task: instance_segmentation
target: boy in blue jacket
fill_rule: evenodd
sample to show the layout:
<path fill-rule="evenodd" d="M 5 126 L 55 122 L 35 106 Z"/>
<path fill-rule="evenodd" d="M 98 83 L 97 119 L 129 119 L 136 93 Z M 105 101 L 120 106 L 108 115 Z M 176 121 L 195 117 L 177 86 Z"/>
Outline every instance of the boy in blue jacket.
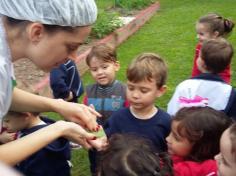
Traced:
<path fill-rule="evenodd" d="M 80 76 L 75 63 L 73 60 L 69 59 L 66 63 L 62 64 L 58 67 L 53 69 L 50 73 L 50 86 L 52 90 L 54 98 L 60 98 L 65 100 L 68 101 L 77 103 L 77 100 L 83 93 L 84 92 L 83 87 L 82 80 L 81 82 Z"/>

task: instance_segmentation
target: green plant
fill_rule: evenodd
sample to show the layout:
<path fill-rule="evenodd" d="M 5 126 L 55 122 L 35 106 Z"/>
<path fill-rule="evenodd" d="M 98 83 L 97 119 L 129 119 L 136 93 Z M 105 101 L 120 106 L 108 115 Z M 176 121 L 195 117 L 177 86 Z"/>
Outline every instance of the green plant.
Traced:
<path fill-rule="evenodd" d="M 113 13 L 104 11 L 100 11 L 102 12 L 99 12 L 97 21 L 96 22 L 92 29 L 92 34 L 90 35 L 96 38 L 101 38 L 108 34 L 112 32 L 116 29 L 122 26 L 123 24 L 121 20 L 119 18 L 117 13 Z"/>
<path fill-rule="evenodd" d="M 115 7 L 118 7 L 126 9 L 143 9 L 141 8 L 145 7 L 154 2 L 154 0 L 115 0 Z"/>

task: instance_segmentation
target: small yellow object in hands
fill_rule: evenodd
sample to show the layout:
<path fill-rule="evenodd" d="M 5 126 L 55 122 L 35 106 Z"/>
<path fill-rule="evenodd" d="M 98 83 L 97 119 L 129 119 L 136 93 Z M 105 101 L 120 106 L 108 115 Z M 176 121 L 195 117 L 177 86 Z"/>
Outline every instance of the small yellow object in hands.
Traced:
<path fill-rule="evenodd" d="M 92 132 L 92 134 L 93 134 L 98 138 L 100 138 L 106 136 L 106 135 L 103 128 L 99 127 L 101 128 L 96 132 Z"/>

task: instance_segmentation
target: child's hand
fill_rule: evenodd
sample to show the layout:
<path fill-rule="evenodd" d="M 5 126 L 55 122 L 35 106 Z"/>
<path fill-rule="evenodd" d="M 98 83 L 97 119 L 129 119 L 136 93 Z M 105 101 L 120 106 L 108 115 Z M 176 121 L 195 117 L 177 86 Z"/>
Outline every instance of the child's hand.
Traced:
<path fill-rule="evenodd" d="M 95 150 L 102 151 L 106 149 L 108 145 L 108 141 L 106 136 L 102 136 L 104 137 L 97 138 L 96 140 L 88 140 L 88 143 L 93 147 L 97 149 Z"/>
<path fill-rule="evenodd" d="M 0 142 L 4 144 L 12 141 L 15 140 L 16 133 L 9 133 L 6 131 L 5 131 L 1 134 L 0 135 Z"/>
<path fill-rule="evenodd" d="M 103 126 L 99 126 L 99 130 L 97 132 L 93 132 L 93 134 L 98 138 L 95 140 L 88 140 L 88 143 L 98 150 L 98 151 L 105 150 L 108 144 L 106 135 L 103 128 L 101 127 Z"/>

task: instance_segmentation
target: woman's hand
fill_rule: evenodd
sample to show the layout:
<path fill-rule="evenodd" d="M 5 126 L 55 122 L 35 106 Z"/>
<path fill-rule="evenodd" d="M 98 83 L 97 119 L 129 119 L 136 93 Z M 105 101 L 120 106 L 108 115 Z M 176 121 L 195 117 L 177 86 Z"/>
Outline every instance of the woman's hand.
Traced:
<path fill-rule="evenodd" d="M 61 114 L 65 119 L 73 122 L 78 123 L 83 127 L 90 130 L 91 131 L 97 131 L 99 128 L 99 126 L 96 121 L 97 117 L 98 116 L 102 116 L 92 108 L 88 106 L 81 104 L 73 103 L 64 101 L 64 100 L 59 99 L 55 105 L 55 111 Z"/>
<path fill-rule="evenodd" d="M 87 141 L 91 141 L 96 139 L 96 136 L 94 134 L 90 133 L 85 130 L 79 125 L 73 122 L 59 121 L 55 123 L 57 124 L 59 130 L 61 130 L 61 136 L 75 143 L 77 143 L 83 146 L 83 147 L 88 149 L 92 147 Z"/>

